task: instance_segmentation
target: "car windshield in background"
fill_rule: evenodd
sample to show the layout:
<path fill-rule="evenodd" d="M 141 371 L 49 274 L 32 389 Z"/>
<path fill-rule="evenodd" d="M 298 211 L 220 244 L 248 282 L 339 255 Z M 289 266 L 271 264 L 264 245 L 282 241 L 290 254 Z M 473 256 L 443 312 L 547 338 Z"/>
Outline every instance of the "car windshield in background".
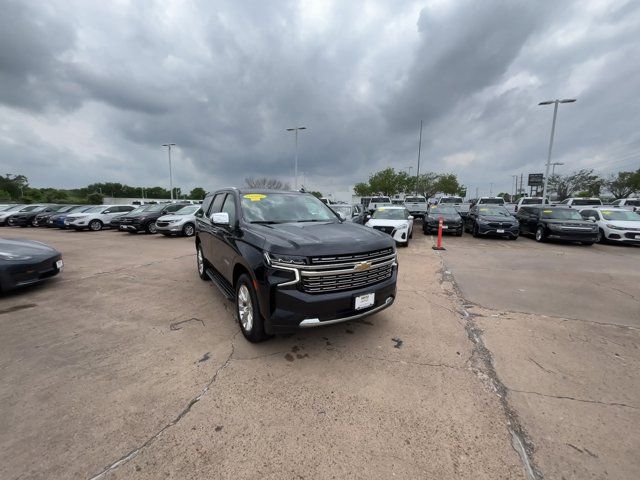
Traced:
<path fill-rule="evenodd" d="M 446 197 L 448 198 L 443 198 L 440 200 L 440 204 L 446 204 L 463 203 L 463 199 L 460 197 Z"/>
<path fill-rule="evenodd" d="M 148 206 L 142 211 L 149 212 L 159 212 L 163 210 L 166 206 L 166 204 L 157 204 L 149 206 Z"/>
<path fill-rule="evenodd" d="M 70 212 L 75 210 L 73 209 L 79 208 L 75 206 L 64 206 L 64 207 L 58 210 L 57 209 L 57 213 L 65 213 Z"/>
<path fill-rule="evenodd" d="M 351 214 L 351 207 L 347 206 L 344 206 L 332 205 L 331 208 L 333 210 L 337 213 L 340 213 L 346 217 L 350 216 Z"/>
<path fill-rule="evenodd" d="M 523 199 L 522 205 L 527 205 L 542 204 L 542 199 L 534 198 L 525 198 L 527 199 Z"/>
<path fill-rule="evenodd" d="M 482 199 L 482 204 L 496 204 L 500 205 L 504 204 L 504 200 L 501 198 L 490 198 L 486 199 Z"/>
<path fill-rule="evenodd" d="M 3 212 L 15 211 L 23 208 L 25 206 L 21 205 L 13 205 L 3 210 Z"/>
<path fill-rule="evenodd" d="M 593 205 L 601 205 L 602 203 L 600 200 L 596 199 L 597 200 L 581 199 L 577 199 L 573 200 L 572 205 L 578 206 Z"/>
<path fill-rule="evenodd" d="M 194 214 L 201 208 L 198 206 L 186 206 L 175 212 L 174 211 L 174 215 L 189 215 Z"/>
<path fill-rule="evenodd" d="M 314 196 L 282 193 L 248 193 L 241 196 L 242 211 L 245 219 L 252 223 L 275 223 L 329 221 L 338 221 L 337 217 L 327 206 Z"/>
<path fill-rule="evenodd" d="M 407 214 L 405 209 L 395 208 L 380 208 L 375 210 L 371 217 L 374 219 L 382 219 L 399 220 L 403 220 L 407 219 Z"/>
<path fill-rule="evenodd" d="M 640 216 L 636 213 L 630 211 L 612 210 L 601 210 L 602 217 L 606 220 L 615 221 L 640 221 Z"/>
<path fill-rule="evenodd" d="M 129 212 L 126 212 L 127 215 L 135 214 L 143 212 L 148 209 L 148 206 L 142 206 L 134 209 Z"/>
<path fill-rule="evenodd" d="M 546 209 L 542 210 L 541 217 L 547 219 L 552 219 L 575 220 L 584 220 L 578 211 L 573 209 L 567 208 L 563 208 L 561 209 Z"/>
<path fill-rule="evenodd" d="M 371 202 L 372 203 L 391 203 L 389 197 L 372 197 Z"/>
<path fill-rule="evenodd" d="M 405 202 L 412 203 L 426 203 L 426 199 L 422 197 L 406 197 L 405 200 Z"/>
<path fill-rule="evenodd" d="M 640 200 L 626 200 L 625 205 L 632 206 L 640 206 Z"/>
<path fill-rule="evenodd" d="M 441 214 L 446 215 L 453 215 L 458 213 L 458 210 L 454 207 L 452 206 L 440 205 L 439 206 L 435 206 L 431 208 L 429 213 L 435 215 Z"/>
<path fill-rule="evenodd" d="M 103 206 L 96 206 L 98 207 L 93 207 L 86 210 L 84 210 L 84 212 L 89 213 L 100 213 L 106 208 Z"/>
<path fill-rule="evenodd" d="M 511 216 L 511 214 L 506 208 L 502 207 L 482 207 L 477 210 L 481 216 Z"/>

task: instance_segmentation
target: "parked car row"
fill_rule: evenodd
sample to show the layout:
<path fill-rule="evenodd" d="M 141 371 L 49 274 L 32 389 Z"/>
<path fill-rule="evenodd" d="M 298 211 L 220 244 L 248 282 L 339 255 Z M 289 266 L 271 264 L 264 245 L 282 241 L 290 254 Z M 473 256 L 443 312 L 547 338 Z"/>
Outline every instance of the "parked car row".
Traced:
<path fill-rule="evenodd" d="M 141 206 L 127 205 L 51 205 L 47 204 L 31 205 L 12 205 L 0 206 L 0 225 L 23 227 L 44 227 L 81 230 L 98 231 L 107 228 L 133 233 L 144 232 L 152 234 L 159 232 L 165 235 L 183 235 L 189 237 L 195 234 L 195 217 L 200 214 L 201 208 L 200 204 L 184 203 L 171 203 L 149 204 Z"/>

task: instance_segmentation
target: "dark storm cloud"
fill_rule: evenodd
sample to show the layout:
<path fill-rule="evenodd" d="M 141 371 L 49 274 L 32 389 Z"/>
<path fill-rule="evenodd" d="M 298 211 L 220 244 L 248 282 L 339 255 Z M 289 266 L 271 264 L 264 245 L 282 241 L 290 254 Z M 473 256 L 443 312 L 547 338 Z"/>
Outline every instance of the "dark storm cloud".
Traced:
<path fill-rule="evenodd" d="M 560 111 L 556 157 L 574 165 L 621 165 L 639 149 L 637 83 L 640 66 L 631 60 L 640 54 L 640 10 L 635 2 L 582 2 L 442 1 L 419 4 L 408 2 L 284 2 L 276 8 L 268 2 L 92 2 L 74 1 L 33 2 L 3 1 L 0 21 L 0 166 L 4 172 L 25 173 L 35 185 L 79 186 L 93 181 L 108 180 L 150 185 L 167 183 L 165 142 L 176 142 L 174 179 L 183 187 L 237 185 L 247 176 L 276 176 L 289 181 L 292 174 L 293 138 L 284 128 L 301 125 L 309 128 L 300 135 L 300 169 L 312 188 L 343 190 L 379 168 L 415 166 L 419 120 L 424 119 L 423 169 L 458 172 L 464 182 L 486 190 L 492 181 L 496 190 L 508 188 L 511 174 L 540 170 L 545 157 L 551 110 L 536 106 L 541 99 L 578 95 L 579 102 Z"/>

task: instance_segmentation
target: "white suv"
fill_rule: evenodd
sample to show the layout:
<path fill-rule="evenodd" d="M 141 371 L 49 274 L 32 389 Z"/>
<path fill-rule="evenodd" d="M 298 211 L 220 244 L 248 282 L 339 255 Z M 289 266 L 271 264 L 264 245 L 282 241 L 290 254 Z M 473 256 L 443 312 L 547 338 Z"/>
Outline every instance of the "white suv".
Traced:
<path fill-rule="evenodd" d="M 593 208 L 580 209 L 580 213 L 586 220 L 594 220 L 598 226 L 599 231 L 598 236 L 598 242 L 603 243 L 607 241 L 640 245 L 640 214 L 621 208 L 613 208 L 605 207 Z"/>
<path fill-rule="evenodd" d="M 65 226 L 79 230 L 88 229 L 92 231 L 99 231 L 105 226 L 110 226 L 111 220 L 116 217 L 126 214 L 135 208 L 133 205 L 100 205 L 80 213 L 73 213 L 68 215 L 65 219 Z"/>

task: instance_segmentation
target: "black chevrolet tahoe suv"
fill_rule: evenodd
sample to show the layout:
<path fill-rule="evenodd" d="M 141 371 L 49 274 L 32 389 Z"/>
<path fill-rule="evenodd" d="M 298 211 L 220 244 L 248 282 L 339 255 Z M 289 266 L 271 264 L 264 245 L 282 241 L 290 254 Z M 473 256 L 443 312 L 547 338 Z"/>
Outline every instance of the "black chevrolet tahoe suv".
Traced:
<path fill-rule="evenodd" d="M 204 280 L 211 280 L 229 300 L 235 301 L 237 318 L 244 336 L 250 341 L 258 342 L 273 334 L 293 332 L 300 328 L 307 328 L 353 320 L 375 313 L 392 305 L 396 295 L 397 265 L 394 241 L 390 236 L 376 230 L 342 220 L 317 198 L 308 193 L 261 190 L 241 190 L 230 188 L 207 194 L 202 204 L 203 216 L 197 219 L 196 246 L 198 274 Z"/>

